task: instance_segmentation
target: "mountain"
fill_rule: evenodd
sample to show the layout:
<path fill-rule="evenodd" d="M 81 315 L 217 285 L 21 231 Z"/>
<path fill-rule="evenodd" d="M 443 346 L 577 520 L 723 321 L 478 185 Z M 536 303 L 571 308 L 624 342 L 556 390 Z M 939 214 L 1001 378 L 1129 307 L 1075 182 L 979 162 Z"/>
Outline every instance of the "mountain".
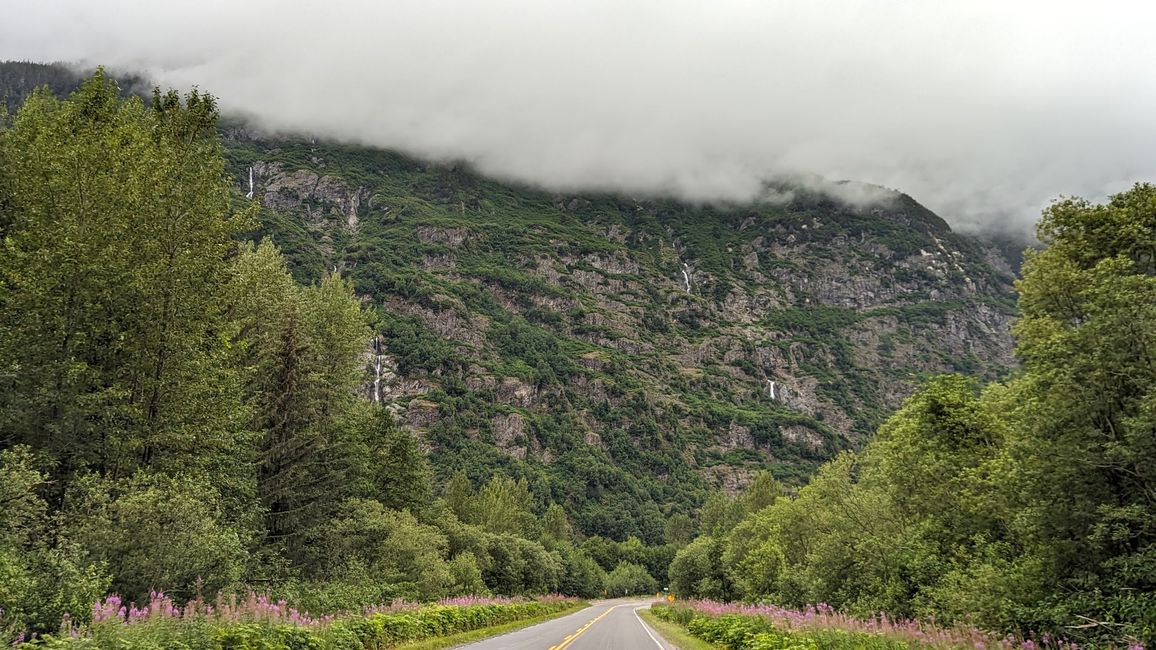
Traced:
<path fill-rule="evenodd" d="M 385 402 L 408 427 L 421 431 L 442 474 L 464 467 L 476 480 L 498 468 L 549 483 L 552 497 L 572 505 L 582 529 L 618 538 L 628 533 L 656 539 L 660 519 L 642 504 L 680 508 L 698 500 L 703 484 L 738 489 L 761 467 L 789 481 L 802 481 L 817 463 L 861 441 L 910 391 L 921 376 L 950 370 L 992 378 L 1010 367 L 1013 268 L 996 250 L 951 231 L 944 221 L 906 195 L 871 191 L 869 202 L 854 204 L 824 191 L 798 186 L 773 188 L 774 200 L 748 205 L 695 205 L 670 199 L 593 194 L 558 194 L 481 177 L 466 165 L 425 163 L 398 154 L 310 140 L 270 139 L 236 126 L 225 130 L 227 155 L 239 189 L 261 205 L 259 236 L 270 236 L 286 251 L 304 280 L 335 270 L 353 279 L 366 301 L 379 308 L 381 333 L 367 362 L 373 377 L 365 396 Z"/>
<path fill-rule="evenodd" d="M 736 491 L 763 468 L 789 483 L 802 483 L 819 463 L 861 443 L 924 376 L 951 370 L 994 379 L 1013 366 L 1009 325 L 1014 312 L 1014 266 L 998 248 L 951 230 L 945 221 L 904 194 L 870 186 L 796 178 L 769 181 L 764 199 L 748 204 L 695 204 L 669 198 L 600 193 L 558 193 L 484 177 L 462 162 L 424 162 L 402 154 L 304 137 L 271 136 L 234 121 L 220 128 L 230 173 L 237 184 L 237 206 L 258 205 L 252 238 L 270 237 L 288 256 L 299 279 L 311 282 L 336 271 L 349 278 L 377 316 L 377 338 L 367 343 L 365 398 L 382 402 L 404 426 L 420 433 L 441 480 L 461 469 L 478 484 L 497 471 L 527 479 L 539 502 L 562 502 L 582 533 L 659 542 L 667 515 L 691 512 L 714 487 Z M 10 101 L 43 78 L 0 74 Z"/>

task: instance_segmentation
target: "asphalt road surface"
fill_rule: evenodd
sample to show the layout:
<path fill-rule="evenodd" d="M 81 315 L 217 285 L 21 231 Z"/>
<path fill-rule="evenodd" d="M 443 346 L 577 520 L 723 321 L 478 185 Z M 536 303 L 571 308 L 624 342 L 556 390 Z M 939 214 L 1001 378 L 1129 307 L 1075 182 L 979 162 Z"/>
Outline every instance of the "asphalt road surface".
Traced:
<path fill-rule="evenodd" d="M 649 607 L 653 600 L 619 600 L 599 601 L 578 612 L 493 638 L 459 647 L 464 650 L 675 650 L 667 643 L 638 617 L 636 609 Z"/>

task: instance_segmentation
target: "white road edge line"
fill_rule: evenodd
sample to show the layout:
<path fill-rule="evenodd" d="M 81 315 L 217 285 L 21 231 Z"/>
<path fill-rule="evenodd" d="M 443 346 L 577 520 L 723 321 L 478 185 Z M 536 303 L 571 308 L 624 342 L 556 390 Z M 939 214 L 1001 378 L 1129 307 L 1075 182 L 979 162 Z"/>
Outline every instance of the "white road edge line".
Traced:
<path fill-rule="evenodd" d="M 661 650 L 667 650 L 663 643 L 659 641 L 646 623 L 641 618 L 638 614 L 638 610 L 643 608 L 641 606 L 633 609 L 633 612 L 636 618 L 650 637 Z"/>

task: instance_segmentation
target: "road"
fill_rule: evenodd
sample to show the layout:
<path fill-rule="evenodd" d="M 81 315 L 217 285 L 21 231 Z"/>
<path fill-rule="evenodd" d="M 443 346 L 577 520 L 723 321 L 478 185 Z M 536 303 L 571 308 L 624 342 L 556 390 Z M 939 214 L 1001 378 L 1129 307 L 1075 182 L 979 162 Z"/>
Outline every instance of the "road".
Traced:
<path fill-rule="evenodd" d="M 618 600 L 598 601 L 581 611 L 500 636 L 459 647 L 460 650 L 656 650 L 675 650 L 667 643 L 637 616 L 635 609 L 648 607 L 653 600 Z"/>

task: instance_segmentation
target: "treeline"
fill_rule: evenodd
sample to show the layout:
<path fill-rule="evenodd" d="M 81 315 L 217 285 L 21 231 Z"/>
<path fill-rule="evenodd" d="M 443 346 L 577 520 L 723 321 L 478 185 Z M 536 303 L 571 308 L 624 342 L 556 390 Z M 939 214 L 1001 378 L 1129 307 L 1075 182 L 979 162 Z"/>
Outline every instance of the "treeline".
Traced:
<path fill-rule="evenodd" d="M 664 575 L 675 547 L 592 539 L 579 546 L 561 507 L 536 505 L 524 483 L 499 476 L 480 486 L 458 476 L 438 495 L 417 439 L 395 426 L 387 410 L 358 398 L 372 319 L 349 282 L 334 274 L 309 287 L 294 281 L 274 244 L 245 240 L 254 227 L 252 208 L 230 189 L 216 128 L 218 109 L 211 95 L 155 92 L 151 103 L 121 94 L 115 83 L 99 72 L 65 101 L 43 88 L 29 97 L 14 117 L 0 115 L 0 476 L 0 637 L 56 629 L 65 615 L 82 622 L 106 591 L 143 603 L 154 588 L 181 599 L 254 586 L 315 612 L 351 609 L 400 597 L 421 600 L 468 593 L 597 595 L 607 588 L 635 592 L 656 587 L 653 575 Z"/>
<path fill-rule="evenodd" d="M 1021 316 L 1014 329 L 1022 371 L 1006 383 L 981 386 L 971 379 L 951 375 L 931 380 L 883 425 L 861 454 L 847 453 L 825 465 L 806 488 L 754 510 L 736 503 L 715 508 L 721 515 L 703 519 L 704 534 L 678 553 L 669 572 L 676 593 L 725 600 L 770 601 L 793 607 L 822 602 L 866 617 L 876 614 L 975 623 L 992 630 L 1050 632 L 1070 639 L 1121 644 L 1156 640 L 1156 186 L 1139 185 L 1099 206 L 1075 198 L 1057 202 L 1045 211 L 1038 232 L 1045 249 L 1028 255 L 1019 287 Z"/>

